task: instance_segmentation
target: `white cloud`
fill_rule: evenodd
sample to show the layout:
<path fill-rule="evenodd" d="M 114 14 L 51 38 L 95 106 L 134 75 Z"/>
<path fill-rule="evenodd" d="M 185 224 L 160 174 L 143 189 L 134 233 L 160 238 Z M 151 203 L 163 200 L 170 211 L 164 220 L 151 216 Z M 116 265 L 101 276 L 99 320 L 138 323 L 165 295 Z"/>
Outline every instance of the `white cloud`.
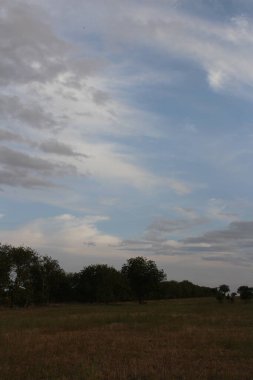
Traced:
<path fill-rule="evenodd" d="M 19 186 L 36 188 L 57 186 L 59 180 L 67 174 L 73 178 L 81 174 L 85 176 L 89 175 L 97 180 L 129 185 L 141 190 L 159 187 L 165 187 L 178 194 L 184 195 L 191 192 L 191 186 L 183 181 L 175 178 L 165 178 L 156 175 L 140 165 L 137 156 L 133 157 L 133 153 L 128 152 L 123 142 L 105 143 L 102 139 L 108 136 L 121 139 L 125 137 L 132 138 L 136 136 L 160 136 L 155 127 L 158 121 L 153 115 L 139 110 L 125 101 L 118 90 L 118 79 L 104 69 L 109 65 L 114 66 L 92 50 L 87 42 L 82 48 L 73 41 L 66 41 L 58 35 L 52 24 L 53 16 L 48 17 L 46 11 L 41 9 L 38 4 L 16 1 L 10 2 L 4 1 L 1 5 L 1 14 L 2 20 L 0 38 L 5 50 L 0 59 L 0 79 L 5 87 L 0 87 L 1 111 L 3 122 L 11 125 L 12 133 L 3 129 L 0 136 L 5 145 L 1 147 L 2 157 L 1 184 L 8 186 Z M 15 160 L 15 168 L 22 166 L 22 170 L 15 169 L 15 173 L 10 171 L 10 166 L 14 167 Z M 46 173 L 50 177 L 56 174 L 56 181 L 44 177 Z M 85 58 L 83 52 L 86 48 L 90 50 Z M 33 173 L 37 166 L 40 173 Z M 17 149 L 17 143 L 23 145 Z M 29 155 L 23 152 L 29 149 Z M 88 155 L 90 160 L 84 160 Z M 36 148 L 40 148 L 40 153 Z"/>
<path fill-rule="evenodd" d="M 134 1 L 125 3 L 121 2 L 109 1 L 103 4 L 98 0 L 82 8 L 82 2 L 77 1 L 79 9 L 85 9 L 87 16 L 87 27 L 90 32 L 98 36 L 112 53 L 120 51 L 129 46 L 139 48 L 147 47 L 153 49 L 155 53 L 158 49 L 169 57 L 171 56 L 194 62 L 205 71 L 209 85 L 215 90 L 225 89 L 230 91 L 238 87 L 253 86 L 253 75 L 252 64 L 253 60 L 252 47 L 253 42 L 252 31 L 252 20 L 240 14 L 220 21 L 210 20 L 206 18 L 182 11 L 179 4 L 175 8 L 175 2 L 155 2 L 151 1 L 144 4 Z M 88 19 L 98 21 L 91 24 Z M 64 12 L 63 6 L 60 12 Z"/>
<path fill-rule="evenodd" d="M 0 242 L 9 244 L 30 246 L 46 254 L 54 254 L 54 249 L 59 250 L 64 254 L 78 254 L 83 255 L 91 253 L 95 256 L 104 252 L 109 252 L 109 245 L 113 245 L 120 244 L 120 240 L 117 236 L 106 234 L 99 230 L 97 223 L 108 220 L 108 218 L 104 216 L 95 216 L 79 217 L 69 214 L 64 214 L 53 217 L 42 219 L 37 219 L 14 230 L 0 231 Z M 87 242 L 92 243 L 88 252 L 87 250 Z"/>

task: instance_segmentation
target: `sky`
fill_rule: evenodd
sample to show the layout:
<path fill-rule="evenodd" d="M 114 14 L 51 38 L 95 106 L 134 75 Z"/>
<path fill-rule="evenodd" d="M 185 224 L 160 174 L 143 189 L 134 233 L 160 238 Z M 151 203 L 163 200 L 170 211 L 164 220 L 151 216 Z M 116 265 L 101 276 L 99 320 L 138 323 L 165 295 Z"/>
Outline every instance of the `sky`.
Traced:
<path fill-rule="evenodd" d="M 155 261 L 166 272 L 168 280 L 189 280 L 199 285 L 217 286 L 226 282 L 233 290 L 242 285 L 253 285 L 253 177 L 251 173 L 253 160 L 253 4 L 251 0 L 98 0 L 0 0 L 0 243 L 29 246 L 43 255 L 49 255 L 57 260 L 66 271 L 78 271 L 90 264 L 103 263 L 120 268 L 130 257 L 143 256 Z"/>

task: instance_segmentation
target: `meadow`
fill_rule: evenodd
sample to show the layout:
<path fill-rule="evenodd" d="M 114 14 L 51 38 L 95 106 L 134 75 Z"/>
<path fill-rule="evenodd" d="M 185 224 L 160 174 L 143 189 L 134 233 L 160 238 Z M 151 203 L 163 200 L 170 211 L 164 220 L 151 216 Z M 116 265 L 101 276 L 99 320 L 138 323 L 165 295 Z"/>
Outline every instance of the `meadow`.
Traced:
<path fill-rule="evenodd" d="M 210 379 L 217 380 L 222 379 L 251 380 L 253 376 L 253 303 L 245 303 L 238 300 L 233 304 L 225 302 L 220 304 L 213 298 L 193 299 L 158 301 L 150 301 L 146 304 L 128 303 L 105 305 L 60 305 L 23 309 L 0 309 L 0 376 L 1 380 L 107 380 L 131 380 Z"/>

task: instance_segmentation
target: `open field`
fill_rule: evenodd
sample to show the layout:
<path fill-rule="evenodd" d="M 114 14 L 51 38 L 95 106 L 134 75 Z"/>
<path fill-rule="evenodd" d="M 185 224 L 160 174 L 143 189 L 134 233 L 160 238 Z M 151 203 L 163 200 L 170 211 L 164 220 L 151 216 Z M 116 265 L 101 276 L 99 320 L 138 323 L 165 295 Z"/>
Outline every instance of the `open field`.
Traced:
<path fill-rule="evenodd" d="M 38 379 L 67 380 L 71 379 L 98 380 L 121 380 L 210 379 L 217 380 L 222 379 L 251 380 L 253 371 L 253 304 L 244 304 L 238 300 L 233 304 L 226 303 L 220 304 L 213 299 L 188 299 L 150 302 L 144 305 L 131 303 L 112 305 L 68 305 L 39 308 L 8 310 L 0 309 L 0 380 L 34 380 Z"/>

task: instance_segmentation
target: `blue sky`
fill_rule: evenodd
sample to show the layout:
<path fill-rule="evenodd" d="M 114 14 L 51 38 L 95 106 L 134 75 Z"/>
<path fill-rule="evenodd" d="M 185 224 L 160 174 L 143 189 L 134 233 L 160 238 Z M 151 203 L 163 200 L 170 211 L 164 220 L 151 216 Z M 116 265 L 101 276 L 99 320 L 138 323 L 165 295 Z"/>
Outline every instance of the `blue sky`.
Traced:
<path fill-rule="evenodd" d="M 182 280 L 187 279 L 200 284 L 216 286 L 224 282 L 235 288 L 243 283 L 252 285 L 253 241 L 253 183 L 251 172 L 253 157 L 253 95 L 253 3 L 248 0 L 211 1 L 161 0 L 152 1 L 78 0 L 68 1 L 2 0 L 0 7 L 0 204 L 0 242 L 18 245 L 23 244 L 56 258 L 67 271 L 74 271 L 92 263 L 106 263 L 119 267 L 130 257 L 141 255 L 151 258 L 166 271 L 168 279 Z"/>

